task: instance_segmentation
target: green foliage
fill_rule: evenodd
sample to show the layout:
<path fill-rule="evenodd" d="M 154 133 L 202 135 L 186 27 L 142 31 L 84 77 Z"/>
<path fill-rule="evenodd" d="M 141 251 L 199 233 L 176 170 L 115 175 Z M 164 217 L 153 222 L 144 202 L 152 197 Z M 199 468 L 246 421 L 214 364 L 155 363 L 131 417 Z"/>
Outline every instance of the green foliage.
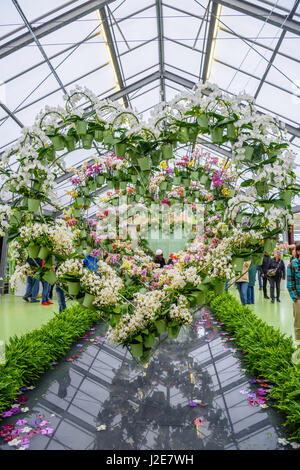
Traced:
<path fill-rule="evenodd" d="M 273 387 L 268 397 L 275 399 L 272 406 L 285 414 L 286 418 L 285 424 L 292 438 L 300 439 L 300 366 L 294 365 L 291 361 L 291 357 L 294 350 L 292 338 L 284 336 L 281 332 L 258 318 L 249 308 L 242 305 L 228 293 L 217 297 L 209 293 L 210 306 L 219 321 L 223 323 L 226 330 L 229 334 L 235 337 L 235 343 L 244 352 L 244 366 L 253 376 L 263 378 L 271 382 Z"/>
<path fill-rule="evenodd" d="M 34 330 L 20 337 L 15 336 L 11 337 L 6 347 L 6 363 L 0 366 L 0 412 L 4 411 L 10 407 L 18 395 L 19 388 L 25 386 L 33 385 L 42 374 L 51 367 L 50 362 L 55 361 L 61 357 L 68 351 L 72 344 L 77 338 L 85 333 L 86 329 L 99 319 L 99 313 L 82 307 L 78 304 L 75 304 L 53 318 L 39 329 Z"/>

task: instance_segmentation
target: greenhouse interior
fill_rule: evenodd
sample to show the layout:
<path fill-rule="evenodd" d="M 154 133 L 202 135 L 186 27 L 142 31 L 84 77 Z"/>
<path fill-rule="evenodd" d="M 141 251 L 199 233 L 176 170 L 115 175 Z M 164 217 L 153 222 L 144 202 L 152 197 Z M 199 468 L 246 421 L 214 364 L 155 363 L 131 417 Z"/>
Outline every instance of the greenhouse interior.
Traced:
<path fill-rule="evenodd" d="M 300 53 L 300 0 L 39 0 L 2 0 L 0 4 L 0 445 L 0 450 L 97 450 L 108 456 L 105 464 L 151 464 L 196 463 L 201 451 L 282 451 L 293 454 L 300 449 Z"/>

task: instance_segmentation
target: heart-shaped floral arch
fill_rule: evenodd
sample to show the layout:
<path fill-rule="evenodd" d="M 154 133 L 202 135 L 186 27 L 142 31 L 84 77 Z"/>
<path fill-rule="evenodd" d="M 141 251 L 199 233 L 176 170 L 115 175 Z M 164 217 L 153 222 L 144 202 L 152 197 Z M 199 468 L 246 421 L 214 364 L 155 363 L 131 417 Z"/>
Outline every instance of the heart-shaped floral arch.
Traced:
<path fill-rule="evenodd" d="M 155 338 L 177 337 L 181 326 L 192 322 L 192 308 L 205 303 L 209 291 L 222 292 L 225 282 L 239 277 L 245 260 L 251 260 L 256 265 L 261 263 L 263 252 L 274 250 L 278 234 L 287 228 L 291 220 L 291 197 L 299 191 L 294 171 L 295 159 L 285 138 L 285 131 L 275 118 L 257 112 L 250 97 L 243 94 L 233 99 L 211 84 L 197 85 L 193 92 L 183 93 L 167 104 L 157 106 L 148 122 L 144 122 L 137 113 L 108 100 L 101 101 L 89 90 L 76 88 L 66 99 L 65 107 L 47 108 L 38 115 L 33 126 L 24 130 L 18 142 L 3 155 L 0 169 L 3 199 L 11 198 L 10 204 L 0 205 L 0 230 L 7 235 L 18 265 L 11 283 L 26 274 L 40 276 L 52 284 L 59 282 L 70 296 L 82 301 L 84 306 L 98 309 L 102 318 L 110 321 L 109 338 L 128 347 L 133 356 L 146 363 L 157 342 Z M 98 223 L 108 209 L 103 205 L 110 202 L 120 216 L 120 206 L 124 208 L 124 198 L 126 208 L 141 204 L 147 207 L 154 204 L 171 206 L 178 204 L 204 205 L 204 233 L 197 235 L 186 251 L 179 252 L 174 266 L 162 269 L 154 265 L 145 244 L 134 248 L 130 240 L 121 240 L 117 231 L 113 239 L 100 233 Z M 95 155 L 78 170 L 73 169 L 71 203 L 62 220 L 45 214 L 41 205 L 49 204 L 57 211 L 61 209 L 55 189 L 55 179 L 65 173 L 65 155 L 79 148 L 94 149 Z M 217 147 L 227 144 L 228 159 L 204 158 L 200 142 Z M 95 271 L 85 268 L 82 263 L 83 255 L 93 250 L 98 256 Z M 88 209 L 103 188 L 110 191 L 98 200 L 98 219 L 88 219 Z M 26 262 L 27 256 L 46 260 L 42 267 L 30 268 Z M 192 145 L 191 157 L 174 158 L 175 153 Z M 56 272 L 51 268 L 55 262 Z"/>

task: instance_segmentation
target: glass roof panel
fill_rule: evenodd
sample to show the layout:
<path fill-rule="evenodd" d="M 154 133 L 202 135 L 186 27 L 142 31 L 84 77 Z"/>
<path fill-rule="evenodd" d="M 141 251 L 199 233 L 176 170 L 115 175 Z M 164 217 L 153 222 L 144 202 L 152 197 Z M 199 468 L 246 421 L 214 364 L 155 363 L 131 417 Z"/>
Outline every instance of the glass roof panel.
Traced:
<path fill-rule="evenodd" d="M 0 130 L 0 139 L 1 147 L 3 147 L 17 137 L 19 137 L 19 135 L 21 131 L 21 129 L 15 122 L 12 118 L 7 118 L 3 124 L 1 121 Z"/>
<path fill-rule="evenodd" d="M 158 63 L 158 51 L 157 42 L 149 42 L 144 46 L 126 54 L 122 56 L 122 67 L 124 72 L 125 78 L 129 77 L 140 71 L 138 70 L 142 71 L 147 68 Z"/>
<path fill-rule="evenodd" d="M 43 15 L 47 14 L 47 20 L 52 17 L 55 17 L 65 11 L 67 11 L 85 2 L 83 0 L 78 0 L 66 1 L 62 2 L 62 0 L 51 0 L 51 2 L 46 1 L 26 0 L 17 0 L 20 6 L 27 18 L 30 22 Z M 48 16 L 48 12 L 58 8 L 59 6 L 59 11 Z"/>
<path fill-rule="evenodd" d="M 290 94 L 274 88 L 273 86 L 264 83 L 256 101 L 260 105 L 267 107 L 271 110 L 276 113 L 277 112 L 283 115 L 288 115 L 290 119 L 294 121 L 299 123 L 300 119 L 300 102 L 299 98 L 290 96 Z"/>
<path fill-rule="evenodd" d="M 11 0 L 1 0 L 1 15 L 0 38 L 1 42 L 2 37 L 13 31 L 17 28 L 21 26 L 23 23 L 18 13 Z"/>
<path fill-rule="evenodd" d="M 184 70 L 188 73 L 191 73 L 199 77 L 200 66 L 201 60 L 202 55 L 198 51 L 194 51 L 182 45 L 169 41 L 165 41 L 165 57 L 167 57 L 168 63 Z"/>

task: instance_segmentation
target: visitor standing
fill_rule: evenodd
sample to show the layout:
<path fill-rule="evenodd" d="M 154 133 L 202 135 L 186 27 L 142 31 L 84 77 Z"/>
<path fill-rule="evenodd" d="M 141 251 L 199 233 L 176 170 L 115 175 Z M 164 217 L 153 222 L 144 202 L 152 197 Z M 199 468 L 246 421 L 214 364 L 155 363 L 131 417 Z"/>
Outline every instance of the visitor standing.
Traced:
<path fill-rule="evenodd" d="M 44 306 L 53 305 L 53 302 L 50 302 L 50 296 L 51 284 L 43 279 L 41 273 L 40 278 L 40 279 L 42 283 L 42 305 Z M 42 262 L 41 266 L 44 267 L 45 263 L 45 260 L 42 260 Z M 51 268 L 46 268 L 45 267 L 46 271 L 50 269 Z"/>
<path fill-rule="evenodd" d="M 160 268 L 163 268 L 166 264 L 166 262 L 163 256 L 163 253 L 161 249 L 157 249 L 156 252 L 153 262 L 160 265 Z"/>
<path fill-rule="evenodd" d="M 247 304 L 254 304 L 255 302 L 254 290 L 256 277 L 256 274 L 258 266 L 254 265 L 251 262 L 250 268 L 248 273 L 249 283 L 248 281 L 247 298 Z"/>
<path fill-rule="evenodd" d="M 262 275 L 260 270 L 258 266 L 257 267 L 257 273 L 259 286 L 259 290 L 262 290 L 263 288 L 263 284 Z"/>
<path fill-rule="evenodd" d="M 296 243 L 296 257 L 292 260 L 288 266 L 287 271 L 287 286 L 290 296 L 293 301 L 294 328 L 295 338 L 296 347 L 297 349 L 293 355 L 292 359 L 294 363 L 299 364 L 300 362 L 300 259 L 300 243 Z"/>
<path fill-rule="evenodd" d="M 37 296 L 39 292 L 39 286 L 40 280 L 38 277 L 37 279 L 32 276 L 27 276 L 26 281 L 26 290 L 24 295 L 23 298 L 26 302 L 29 302 L 29 298 L 31 298 L 30 302 L 33 303 L 39 303 L 39 300 L 37 300 Z M 26 261 L 31 267 L 34 267 L 36 268 L 42 265 L 42 260 L 39 258 L 32 258 L 28 257 Z"/>
<path fill-rule="evenodd" d="M 236 282 L 236 285 L 239 292 L 240 298 L 242 304 L 245 305 L 247 304 L 247 297 L 249 281 L 248 272 L 250 265 L 250 261 L 245 261 L 243 264 L 241 275 L 239 277 Z"/>
<path fill-rule="evenodd" d="M 261 266 L 259 266 L 259 270 L 260 270 L 263 281 L 263 292 L 265 300 L 270 298 L 267 294 L 267 283 L 268 281 L 267 272 L 269 268 L 269 265 L 271 261 L 271 257 L 270 257 L 268 252 L 265 252 Z"/>
<path fill-rule="evenodd" d="M 276 286 L 276 298 L 279 303 L 280 301 L 280 287 L 281 279 L 285 279 L 285 265 L 281 257 L 281 253 L 278 251 L 274 251 L 274 258 L 271 259 L 267 273 L 268 278 L 270 283 L 270 288 L 271 302 L 274 303 L 275 299 L 274 292 Z"/>

